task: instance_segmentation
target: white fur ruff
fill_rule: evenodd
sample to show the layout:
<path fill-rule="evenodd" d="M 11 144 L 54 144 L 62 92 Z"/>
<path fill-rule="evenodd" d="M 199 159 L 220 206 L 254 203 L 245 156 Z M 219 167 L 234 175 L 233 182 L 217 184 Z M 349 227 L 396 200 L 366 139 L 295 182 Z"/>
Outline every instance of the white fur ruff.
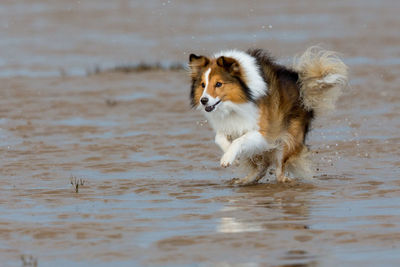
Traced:
<path fill-rule="evenodd" d="M 254 98 L 254 99 L 258 99 L 263 96 L 267 94 L 268 90 L 267 85 L 262 77 L 260 68 L 256 61 L 256 59 L 248 54 L 242 51 L 236 50 L 230 50 L 226 51 L 222 51 L 214 55 L 215 59 L 222 56 L 232 58 L 238 61 L 240 66 L 244 72 L 245 81 L 250 90 L 251 94 Z"/>
<path fill-rule="evenodd" d="M 250 102 L 242 104 L 236 104 L 229 101 L 225 101 L 220 103 L 213 112 L 207 112 L 202 109 L 212 128 L 217 132 L 230 136 L 235 139 L 250 131 L 259 130 L 258 122 L 259 114 L 259 109 L 254 103 Z"/>

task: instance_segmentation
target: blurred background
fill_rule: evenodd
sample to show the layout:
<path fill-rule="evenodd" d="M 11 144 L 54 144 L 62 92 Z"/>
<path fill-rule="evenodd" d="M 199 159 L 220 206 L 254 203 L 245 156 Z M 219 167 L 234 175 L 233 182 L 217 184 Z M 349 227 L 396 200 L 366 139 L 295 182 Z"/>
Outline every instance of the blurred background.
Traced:
<path fill-rule="evenodd" d="M 270 49 L 277 58 L 290 61 L 294 54 L 304 51 L 306 47 L 317 44 L 343 53 L 348 64 L 400 64 L 400 52 L 398 48 L 400 27 L 397 15 L 400 8 L 400 1 L 391 0 L 378 1 L 368 0 L 348 1 L 344 0 L 332 1 L 303 0 L 261 1 L 256 0 L 242 1 L 185 1 L 181 0 L 151 1 L 119 0 L 75 1 L 61 0 L 55 1 L 3 0 L 0 4 L 0 76 L 56 76 L 62 72 L 71 75 L 84 75 L 89 70 L 97 67 L 108 68 L 126 64 L 134 64 L 138 62 L 157 63 L 186 62 L 189 52 L 209 54 L 224 49 L 231 48 L 246 49 L 252 47 Z"/>
<path fill-rule="evenodd" d="M 200 266 L 398 266 L 400 259 L 400 75 L 400 0 L 340 0 L 334 1 L 296 0 L 245 1 L 241 0 L 195 1 L 173 0 L 166 1 L 90 0 L 0 0 L 0 266 L 7 266 Z M 349 67 L 350 86 L 337 103 L 338 109 L 315 120 L 307 142 L 311 149 L 315 173 L 315 179 L 277 185 L 273 176 L 266 176 L 258 186 L 232 187 L 226 182 L 241 175 L 235 168 L 224 169 L 219 166 L 221 152 L 214 144 L 214 134 L 200 112 L 189 109 L 189 77 L 183 69 L 190 53 L 209 55 L 223 49 L 246 49 L 256 47 L 267 49 L 281 62 L 290 65 L 293 56 L 316 44 L 339 52 Z"/>

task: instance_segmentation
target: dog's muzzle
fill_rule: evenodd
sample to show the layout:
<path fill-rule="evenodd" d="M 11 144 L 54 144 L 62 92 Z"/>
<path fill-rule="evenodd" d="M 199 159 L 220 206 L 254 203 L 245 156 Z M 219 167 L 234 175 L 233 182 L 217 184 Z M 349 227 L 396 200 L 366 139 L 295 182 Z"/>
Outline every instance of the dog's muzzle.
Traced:
<path fill-rule="evenodd" d="M 206 112 L 210 112 L 214 110 L 217 105 L 222 101 L 220 99 L 219 101 L 215 103 L 215 104 L 210 106 L 206 106 L 205 109 Z"/>

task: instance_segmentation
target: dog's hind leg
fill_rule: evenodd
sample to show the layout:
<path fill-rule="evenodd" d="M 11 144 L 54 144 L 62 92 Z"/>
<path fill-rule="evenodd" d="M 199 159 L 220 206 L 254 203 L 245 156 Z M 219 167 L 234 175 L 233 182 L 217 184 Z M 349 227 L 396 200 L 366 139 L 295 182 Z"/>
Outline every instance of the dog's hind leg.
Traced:
<path fill-rule="evenodd" d="M 263 167 L 259 168 L 255 168 L 252 170 L 250 172 L 247 176 L 241 179 L 234 179 L 232 180 L 232 184 L 239 185 L 248 185 L 255 184 L 261 179 L 264 177 L 267 171 L 268 167 Z"/>
<path fill-rule="evenodd" d="M 285 144 L 282 148 L 276 150 L 275 154 L 276 174 L 275 172 L 277 182 L 289 182 L 292 180 L 285 175 L 286 170 L 293 172 L 293 162 L 297 157 L 302 156 L 301 153 L 307 148 L 302 144 L 296 144 L 295 146 L 291 147 Z M 307 166 L 306 165 L 302 166 L 297 166 L 299 171 L 294 173 L 299 173 L 300 167 L 305 170 Z M 300 161 L 298 162 L 304 164 L 304 163 Z M 296 177 L 299 178 L 301 177 Z M 305 163 L 305 159 L 304 160 Z"/>
<path fill-rule="evenodd" d="M 305 122 L 299 119 L 293 119 L 290 123 L 286 134 L 281 135 L 280 139 L 281 147 L 276 150 L 275 155 L 276 173 L 276 178 L 277 182 L 288 182 L 292 180 L 285 175 L 285 168 L 289 167 L 290 170 L 290 159 L 294 158 L 299 155 L 300 155 L 303 150 L 304 144 L 303 145 L 305 132 L 304 123 Z"/>
<path fill-rule="evenodd" d="M 311 179 L 313 176 L 313 172 L 311 168 L 310 153 L 307 147 L 303 145 L 301 151 L 297 154 L 290 157 L 288 159 L 286 163 L 286 170 L 296 177 L 297 178 Z"/>
<path fill-rule="evenodd" d="M 285 173 L 285 160 L 284 155 L 285 149 L 283 148 L 281 149 L 277 149 L 275 156 L 276 168 L 275 173 L 277 182 L 289 182 L 292 180 L 286 176 Z"/>
<path fill-rule="evenodd" d="M 252 167 L 250 167 L 250 171 L 247 176 L 241 179 L 234 179 L 232 180 L 232 184 L 241 185 L 248 185 L 255 184 L 266 175 L 266 173 L 270 165 L 270 163 L 269 159 L 264 158 L 263 161 L 258 161 L 256 164 L 253 160 L 249 159 L 248 161 L 248 165 Z"/>
<path fill-rule="evenodd" d="M 234 179 L 232 180 L 232 184 L 239 185 L 247 185 L 256 184 L 259 180 L 263 178 L 267 172 L 267 169 L 269 168 L 262 168 L 260 169 L 255 169 L 251 170 L 249 174 L 245 177 L 241 179 Z"/>

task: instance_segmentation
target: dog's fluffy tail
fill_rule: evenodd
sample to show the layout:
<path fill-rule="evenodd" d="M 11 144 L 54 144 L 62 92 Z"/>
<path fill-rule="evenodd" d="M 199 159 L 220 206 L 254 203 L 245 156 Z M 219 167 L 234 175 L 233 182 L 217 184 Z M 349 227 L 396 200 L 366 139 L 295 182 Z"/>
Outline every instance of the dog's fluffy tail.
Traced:
<path fill-rule="evenodd" d="M 344 88 L 346 88 L 348 79 L 347 74 L 347 67 L 338 56 L 335 52 L 323 50 L 319 47 L 314 46 L 307 49 L 303 55 L 295 59 L 294 68 L 299 74 L 301 85 L 301 95 L 303 103 L 306 109 L 318 112 L 334 109 L 336 101 L 341 94 Z"/>

